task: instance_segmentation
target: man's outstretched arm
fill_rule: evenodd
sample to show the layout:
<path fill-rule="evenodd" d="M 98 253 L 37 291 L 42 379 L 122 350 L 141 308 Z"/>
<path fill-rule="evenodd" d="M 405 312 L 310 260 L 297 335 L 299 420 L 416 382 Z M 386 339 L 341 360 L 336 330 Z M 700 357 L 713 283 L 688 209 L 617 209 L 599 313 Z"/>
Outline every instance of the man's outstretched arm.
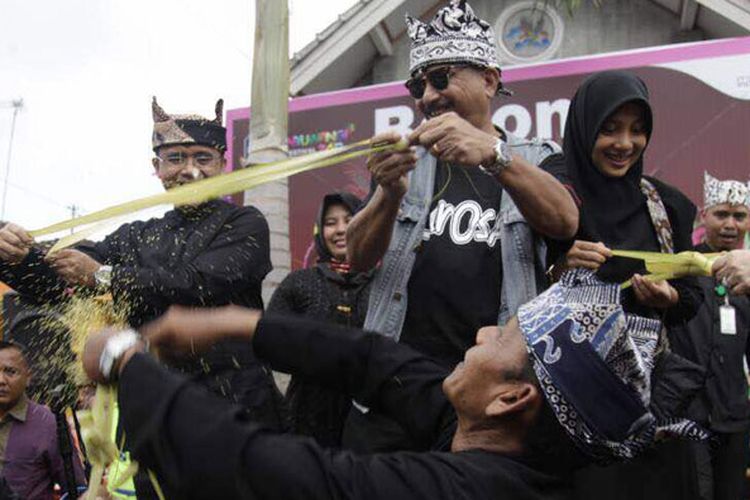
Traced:
<path fill-rule="evenodd" d="M 322 448 L 311 438 L 277 434 L 247 420 L 241 409 L 193 384 L 183 377 L 169 372 L 145 354 L 134 354 L 125 364 L 120 376 L 119 391 L 120 416 L 128 441 L 128 448 L 141 466 L 154 471 L 167 498 L 211 499 L 221 498 L 261 500 L 283 498 L 292 500 L 355 499 L 382 499 L 386 500 L 478 498 L 477 491 L 443 454 L 400 453 L 365 456 Z"/>
<path fill-rule="evenodd" d="M 192 310 L 175 306 L 160 319 L 142 328 L 142 333 L 155 345 L 180 351 L 198 351 L 218 340 L 229 337 L 252 341 L 255 352 L 276 370 L 300 375 L 337 390 L 366 406 L 376 408 L 400 422 L 421 445 L 428 449 L 456 416 L 442 392 L 442 381 L 448 373 L 440 365 L 416 351 L 378 335 L 357 330 L 300 318 L 266 315 L 261 318 L 261 312 L 233 306 L 221 308 Z"/>

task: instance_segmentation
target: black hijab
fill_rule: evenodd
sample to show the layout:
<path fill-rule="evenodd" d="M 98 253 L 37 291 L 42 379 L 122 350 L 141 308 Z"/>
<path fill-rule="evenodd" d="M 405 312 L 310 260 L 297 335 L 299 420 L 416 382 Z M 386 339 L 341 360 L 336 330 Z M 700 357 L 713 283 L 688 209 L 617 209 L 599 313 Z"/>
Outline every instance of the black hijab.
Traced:
<path fill-rule="evenodd" d="M 645 112 L 647 140 L 650 139 L 652 128 L 652 114 L 648 99 L 648 90 L 643 81 L 633 74 L 622 71 L 607 71 L 594 74 L 583 82 L 572 99 L 565 129 L 564 146 L 564 160 L 567 173 L 575 190 L 581 201 L 581 227 L 576 238 L 594 241 L 601 241 L 610 248 L 659 251 L 659 245 L 640 184 L 643 173 L 643 156 L 632 166 L 625 176 L 618 178 L 606 176 L 594 165 L 591 156 L 600 129 L 607 118 L 623 105 L 630 102 L 641 103 Z"/>
<path fill-rule="evenodd" d="M 357 212 L 363 202 L 356 196 L 347 192 L 336 192 L 325 195 L 321 204 L 316 221 L 314 242 L 316 251 L 318 256 L 318 262 L 329 262 L 334 259 L 328 249 L 323 236 L 324 219 L 326 212 L 331 205 L 338 204 L 345 206 L 353 215 Z"/>

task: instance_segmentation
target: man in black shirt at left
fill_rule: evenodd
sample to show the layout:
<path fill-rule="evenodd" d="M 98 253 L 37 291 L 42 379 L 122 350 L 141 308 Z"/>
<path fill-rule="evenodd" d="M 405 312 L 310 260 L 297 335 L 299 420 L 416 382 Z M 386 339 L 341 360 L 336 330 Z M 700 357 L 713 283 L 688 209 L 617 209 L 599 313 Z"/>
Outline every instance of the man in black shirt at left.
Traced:
<path fill-rule="evenodd" d="M 661 323 L 624 313 L 619 303 L 619 285 L 599 282 L 589 271 L 575 270 L 546 292 L 519 309 L 519 314 L 504 327 L 480 328 L 475 345 L 450 375 L 440 364 L 404 345 L 378 335 L 298 319 L 275 317 L 236 307 L 198 311 L 175 309 L 140 331 L 152 344 L 180 349 L 201 349 L 224 337 L 251 341 L 258 355 L 278 369 L 312 378 L 334 387 L 399 421 L 423 451 L 360 455 L 321 448 L 312 438 L 276 434 L 246 419 L 228 404 L 219 405 L 206 393 L 160 367 L 143 352 L 143 343 L 136 331 L 106 331 L 89 339 L 83 357 L 84 369 L 93 380 L 103 383 L 119 380 L 120 416 L 130 441 L 130 449 L 141 465 L 155 471 L 169 498 L 331 499 L 560 499 L 569 497 L 568 472 L 586 459 L 601 462 L 632 458 L 665 434 L 699 435 L 691 422 L 662 422 L 650 411 L 650 379 Z"/>
<path fill-rule="evenodd" d="M 98 243 L 61 251 L 46 257 L 25 229 L 10 223 L 0 231 L 0 279 L 18 291 L 40 302 L 53 303 L 64 300 L 66 287 L 98 293 L 111 292 L 116 306 L 125 308 L 130 326 L 137 327 L 159 316 L 174 304 L 196 307 L 218 306 L 232 304 L 262 309 L 261 282 L 271 269 L 268 225 L 260 211 L 251 206 L 238 207 L 222 200 L 214 200 L 198 205 L 180 206 L 158 218 L 125 224 Z M 152 140 L 154 168 L 166 189 L 222 174 L 225 167 L 226 131 L 222 124 L 223 101 L 217 101 L 215 119 L 207 119 L 197 115 L 168 115 L 153 99 L 152 107 L 154 126 Z M 215 393 L 243 406 L 250 416 L 272 427 L 280 427 L 277 403 L 278 395 L 270 373 L 255 357 L 250 344 L 228 340 L 219 343 L 200 357 L 192 353 L 176 356 L 164 353 L 169 365 L 188 374 Z"/>

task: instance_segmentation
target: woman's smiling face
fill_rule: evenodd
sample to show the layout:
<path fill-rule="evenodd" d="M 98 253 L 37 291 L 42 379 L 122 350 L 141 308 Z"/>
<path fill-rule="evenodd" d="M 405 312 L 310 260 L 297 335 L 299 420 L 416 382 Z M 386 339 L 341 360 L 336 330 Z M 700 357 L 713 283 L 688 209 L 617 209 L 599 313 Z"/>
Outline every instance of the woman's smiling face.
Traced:
<path fill-rule="evenodd" d="M 599 132 L 591 154 L 592 161 L 599 171 L 609 177 L 624 177 L 641 156 L 648 143 L 648 128 L 645 109 L 642 104 L 635 102 L 630 102 L 620 106 L 617 110 L 604 120 Z"/>
<path fill-rule="evenodd" d="M 342 204 L 336 203 L 330 205 L 326 210 L 323 219 L 323 238 L 327 248 L 331 255 L 337 260 L 342 261 L 346 261 L 346 230 L 352 218 L 351 211 Z"/>

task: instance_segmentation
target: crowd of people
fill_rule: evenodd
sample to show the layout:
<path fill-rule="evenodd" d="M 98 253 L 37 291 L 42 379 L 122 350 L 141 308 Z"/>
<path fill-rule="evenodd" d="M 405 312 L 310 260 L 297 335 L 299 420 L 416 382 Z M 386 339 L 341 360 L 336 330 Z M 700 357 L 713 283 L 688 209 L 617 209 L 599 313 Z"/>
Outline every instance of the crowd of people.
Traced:
<path fill-rule="evenodd" d="M 47 255 L 24 228 L 9 222 L 0 229 L 0 279 L 37 304 L 59 304 L 74 294 L 108 294 L 126 311 L 130 330 L 106 330 L 89 337 L 82 359 L 85 372 L 97 384 L 117 384 L 121 435 L 140 468 L 133 485 L 138 499 L 158 498 L 146 471 L 153 471 L 166 498 L 537 499 L 744 499 L 750 423 L 746 366 L 750 328 L 750 251 L 738 250 L 750 225 L 750 184 L 736 180 L 719 180 L 706 173 L 702 216 L 706 240 L 694 249 L 691 238 L 698 209 L 679 189 L 644 174 L 644 158 L 655 120 L 645 82 L 627 71 L 607 71 L 587 77 L 571 100 L 562 148 L 554 142 L 518 138 L 491 123 L 491 100 L 505 93 L 492 30 L 464 1 L 452 0 L 428 23 L 406 16 L 411 42 L 409 92 L 425 119 L 407 138 L 411 148 L 382 151 L 367 158 L 372 187 L 365 201 L 342 191 L 325 195 L 313 227 L 318 264 L 286 276 L 264 311 L 259 287 L 270 269 L 268 224 L 254 206 L 238 207 L 220 200 L 176 208 L 160 218 L 125 224 L 102 241 Z M 0 498 L 49 499 L 55 483 L 77 492 L 86 485 L 79 453 L 61 457 L 61 432 L 49 410 L 24 396 L 30 371 L 22 344 L 0 342 Z M 227 139 L 219 100 L 215 119 L 167 113 L 153 100 L 153 165 L 166 189 L 222 173 Z M 613 256 L 612 250 L 725 252 L 713 265 L 713 276 L 652 281 L 641 263 Z M 293 375 L 285 396 L 276 388 L 271 369 Z M 377 144 L 398 143 L 403 137 L 391 131 L 371 138 Z"/>

